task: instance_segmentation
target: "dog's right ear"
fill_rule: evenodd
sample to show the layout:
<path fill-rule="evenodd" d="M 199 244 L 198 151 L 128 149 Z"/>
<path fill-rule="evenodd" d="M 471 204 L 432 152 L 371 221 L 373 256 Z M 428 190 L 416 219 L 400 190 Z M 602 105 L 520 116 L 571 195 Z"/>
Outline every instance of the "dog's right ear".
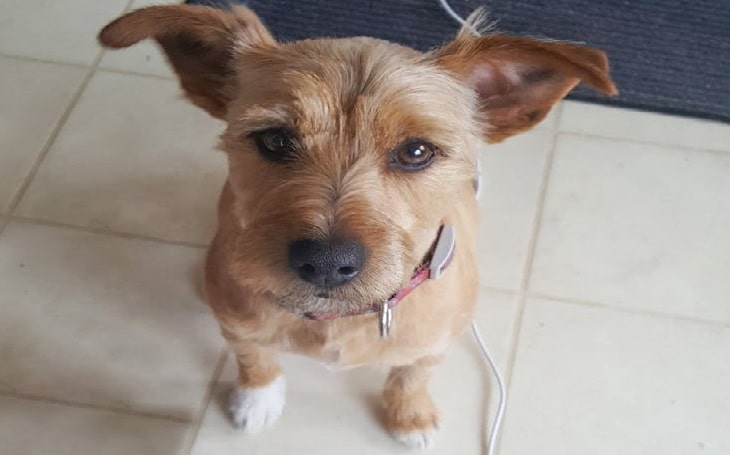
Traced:
<path fill-rule="evenodd" d="M 235 64 L 236 52 L 257 48 L 263 49 L 276 47 L 277 43 L 256 15 L 248 8 L 238 7 L 225 11 L 208 7 L 185 5 L 169 5 L 144 8 L 127 14 L 115 20 L 102 29 L 98 37 L 101 44 L 109 48 L 126 48 L 144 39 L 154 39 L 159 43 L 179 77 L 181 85 L 188 98 L 195 104 L 217 118 L 225 117 L 228 105 L 235 95 L 237 82 Z"/>

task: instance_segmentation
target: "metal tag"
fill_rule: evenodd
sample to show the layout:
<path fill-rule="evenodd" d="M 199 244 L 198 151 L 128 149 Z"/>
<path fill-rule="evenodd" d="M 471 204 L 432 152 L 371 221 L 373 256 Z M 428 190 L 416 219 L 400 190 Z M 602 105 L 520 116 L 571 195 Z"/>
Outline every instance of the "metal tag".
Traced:
<path fill-rule="evenodd" d="M 392 315 L 392 309 L 389 305 L 387 300 L 381 304 L 379 311 L 379 322 L 380 334 L 381 338 L 387 338 L 389 334 L 392 323 L 393 316 Z"/>

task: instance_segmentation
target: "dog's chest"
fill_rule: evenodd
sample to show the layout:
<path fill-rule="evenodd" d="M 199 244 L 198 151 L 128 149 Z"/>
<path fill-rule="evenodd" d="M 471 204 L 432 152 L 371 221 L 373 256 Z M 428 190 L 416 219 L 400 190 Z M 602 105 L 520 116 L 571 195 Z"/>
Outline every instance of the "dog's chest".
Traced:
<path fill-rule="evenodd" d="M 445 351 L 452 337 L 446 329 L 429 333 L 419 332 L 409 333 L 402 329 L 395 328 L 389 337 L 384 339 L 380 337 L 378 327 L 374 320 L 371 324 L 360 324 L 354 327 L 349 323 L 332 324 L 328 327 L 318 328 L 309 333 L 300 331 L 296 336 L 289 336 L 282 347 L 291 352 L 310 357 L 333 369 L 344 369 L 362 366 L 393 366 L 410 364 L 422 357 L 440 355 Z"/>

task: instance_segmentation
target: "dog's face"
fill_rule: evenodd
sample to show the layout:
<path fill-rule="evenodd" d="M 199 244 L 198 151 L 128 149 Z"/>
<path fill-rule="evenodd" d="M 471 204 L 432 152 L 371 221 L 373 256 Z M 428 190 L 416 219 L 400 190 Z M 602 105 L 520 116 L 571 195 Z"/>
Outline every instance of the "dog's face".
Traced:
<path fill-rule="evenodd" d="M 229 187 L 240 232 L 236 248 L 239 279 L 252 290 L 267 294 L 295 313 L 345 312 L 385 299 L 402 287 L 428 252 L 442 223 L 473 184 L 478 149 L 483 142 L 496 142 L 532 126 L 546 116 L 551 106 L 581 80 L 609 94 L 615 91 L 608 75 L 605 56 L 599 51 L 578 46 L 497 35 L 478 38 L 465 31 L 442 49 L 426 54 L 383 41 L 365 38 L 277 43 L 252 12 L 243 8 L 229 12 L 191 6 L 171 6 L 143 9 L 118 19 L 103 30 L 99 39 L 109 47 L 125 47 L 145 38 L 154 38 L 163 46 L 190 100 L 228 124 L 220 143 L 229 160 Z"/>
<path fill-rule="evenodd" d="M 240 238 L 240 274 L 256 288 L 267 292 L 292 310 L 319 312 L 343 311 L 388 298 L 407 281 L 428 250 L 453 202 L 473 178 L 480 133 L 472 111 L 474 99 L 471 91 L 416 52 L 389 43 L 364 39 L 299 42 L 280 46 L 265 53 L 241 58 L 237 65 L 241 89 L 225 114 L 228 124 L 222 143 L 230 162 L 230 183 L 246 226 Z M 328 254 L 343 273 L 319 274 L 312 268 L 327 268 Z"/>

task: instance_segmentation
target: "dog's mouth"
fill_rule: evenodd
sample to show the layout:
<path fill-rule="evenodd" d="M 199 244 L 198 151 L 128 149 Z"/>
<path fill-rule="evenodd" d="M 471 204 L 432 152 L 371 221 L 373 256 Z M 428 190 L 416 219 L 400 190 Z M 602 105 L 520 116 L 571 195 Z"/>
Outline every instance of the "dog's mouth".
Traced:
<path fill-rule="evenodd" d="M 342 293 L 337 291 L 327 291 L 319 290 L 311 293 L 290 293 L 278 295 L 271 293 L 270 296 L 279 306 L 291 313 L 300 317 L 309 318 L 313 315 L 319 315 L 324 314 L 336 316 L 343 316 L 363 312 L 375 303 L 385 301 L 389 296 L 376 297 L 370 298 L 355 298 L 342 295 Z"/>
<path fill-rule="evenodd" d="M 321 320 L 344 316 L 363 314 L 375 311 L 389 310 L 423 282 L 430 279 L 438 279 L 454 258 L 455 238 L 454 228 L 449 225 L 442 225 L 439 229 L 438 234 L 431 248 L 409 279 L 404 281 L 401 286 L 386 295 L 361 294 L 362 287 L 349 287 L 329 289 L 315 288 L 300 288 L 281 295 L 269 294 L 278 305 L 296 315 L 310 319 Z"/>
<path fill-rule="evenodd" d="M 307 319 L 318 319 L 320 315 L 327 315 L 331 318 L 355 315 L 367 312 L 374 305 L 378 305 L 390 298 L 395 293 L 408 281 L 408 277 L 388 277 L 379 276 L 368 279 L 364 277 L 351 284 L 330 288 L 320 288 L 296 281 L 288 283 L 286 287 L 269 291 L 268 295 L 278 306 L 295 315 Z"/>

